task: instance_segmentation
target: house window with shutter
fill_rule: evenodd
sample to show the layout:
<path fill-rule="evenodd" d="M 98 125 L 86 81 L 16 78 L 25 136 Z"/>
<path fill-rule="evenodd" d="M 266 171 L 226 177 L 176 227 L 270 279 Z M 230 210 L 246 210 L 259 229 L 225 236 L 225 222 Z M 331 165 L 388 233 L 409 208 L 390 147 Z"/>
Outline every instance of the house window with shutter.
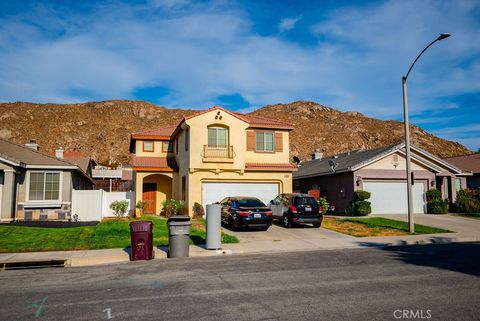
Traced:
<path fill-rule="evenodd" d="M 274 150 L 274 133 L 272 132 L 257 132 L 256 135 L 256 150 L 262 152 L 273 152 Z"/>

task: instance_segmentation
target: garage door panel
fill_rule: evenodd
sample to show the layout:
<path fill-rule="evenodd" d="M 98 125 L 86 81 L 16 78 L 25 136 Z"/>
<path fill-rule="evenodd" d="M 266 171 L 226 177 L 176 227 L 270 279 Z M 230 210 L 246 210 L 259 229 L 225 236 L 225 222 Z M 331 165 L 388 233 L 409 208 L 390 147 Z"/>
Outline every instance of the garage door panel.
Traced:
<path fill-rule="evenodd" d="M 273 199 L 279 194 L 279 185 L 276 183 L 222 183 L 206 182 L 202 184 L 202 206 L 220 201 L 225 197 L 240 196 L 256 197 L 263 201 L 266 204 Z"/>
<path fill-rule="evenodd" d="M 407 200 L 406 181 L 390 182 L 368 181 L 363 183 L 363 189 L 371 193 L 370 201 L 372 205 L 372 214 L 406 214 L 408 210 Z M 425 188 L 424 183 L 417 180 L 412 187 L 413 205 L 414 213 L 424 213 L 425 199 L 424 201 Z"/>

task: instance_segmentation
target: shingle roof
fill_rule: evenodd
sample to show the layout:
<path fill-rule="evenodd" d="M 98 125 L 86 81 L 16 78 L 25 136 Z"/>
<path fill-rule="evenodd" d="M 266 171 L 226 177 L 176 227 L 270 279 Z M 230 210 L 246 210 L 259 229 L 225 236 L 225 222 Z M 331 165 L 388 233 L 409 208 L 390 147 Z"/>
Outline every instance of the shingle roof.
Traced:
<path fill-rule="evenodd" d="M 91 159 L 88 157 L 65 157 L 64 155 L 64 160 L 74 165 L 77 165 L 83 172 L 87 173 Z"/>
<path fill-rule="evenodd" d="M 463 170 L 469 171 L 476 174 L 476 173 L 480 173 L 480 154 L 473 154 L 469 155 L 461 156 L 456 157 L 446 158 L 444 160 L 459 168 Z"/>
<path fill-rule="evenodd" d="M 136 156 L 133 154 L 131 154 L 131 164 L 136 170 L 141 169 L 147 169 L 147 168 L 159 170 L 170 171 L 177 171 L 178 167 L 174 158 L 172 157 L 148 157 Z"/>
<path fill-rule="evenodd" d="M 57 158 L 29 148 L 0 138 L 0 156 L 10 161 L 18 164 L 22 163 L 26 165 L 52 166 L 65 167 L 70 167 L 75 166 L 69 162 Z"/>
<path fill-rule="evenodd" d="M 366 163 L 384 154 L 388 154 L 390 152 L 399 148 L 402 144 L 394 144 L 396 145 L 391 145 L 368 150 L 362 150 L 352 151 L 336 155 L 337 156 L 334 160 L 337 165 L 335 169 L 336 172 L 352 171 L 352 168 L 360 166 L 364 163 Z M 321 159 L 302 162 L 297 172 L 293 174 L 293 178 L 298 178 L 324 175 L 333 173 L 332 169 L 329 163 L 330 157 L 326 157 Z"/>

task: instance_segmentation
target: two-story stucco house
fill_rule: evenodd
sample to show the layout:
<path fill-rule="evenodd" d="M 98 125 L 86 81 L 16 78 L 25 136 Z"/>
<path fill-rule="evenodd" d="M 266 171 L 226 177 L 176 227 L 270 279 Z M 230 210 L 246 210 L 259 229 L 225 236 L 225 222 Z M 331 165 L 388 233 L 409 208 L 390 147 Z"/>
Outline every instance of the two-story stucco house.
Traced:
<path fill-rule="evenodd" d="M 280 193 L 290 193 L 292 188 L 292 173 L 297 168 L 289 162 L 289 132 L 294 128 L 290 124 L 266 118 L 235 113 L 218 106 L 183 118 L 177 126 L 139 132 L 131 134 L 131 163 L 134 173 L 136 202 L 140 200 L 148 201 L 146 212 L 158 214 L 162 208 L 162 201 L 171 198 L 183 200 L 191 215 L 194 202 L 204 205 L 219 201 L 227 196 L 254 196 L 267 203 Z"/>

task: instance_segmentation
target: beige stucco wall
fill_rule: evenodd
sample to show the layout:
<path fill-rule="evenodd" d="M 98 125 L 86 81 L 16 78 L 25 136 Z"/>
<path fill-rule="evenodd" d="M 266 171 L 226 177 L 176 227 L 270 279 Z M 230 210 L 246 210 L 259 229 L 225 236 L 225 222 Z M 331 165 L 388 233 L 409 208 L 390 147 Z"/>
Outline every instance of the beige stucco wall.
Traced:
<path fill-rule="evenodd" d="M 135 152 L 136 156 L 149 157 L 164 157 L 171 156 L 174 154 L 173 153 L 162 152 L 162 145 L 164 141 L 153 141 L 154 145 L 154 151 L 152 152 L 144 152 L 143 149 L 143 140 L 137 140 L 135 143 Z"/>
<path fill-rule="evenodd" d="M 172 185 L 173 173 L 147 172 L 135 172 L 135 203 L 143 199 L 143 183 L 157 183 L 156 202 L 156 208 L 155 213 L 159 214 L 162 208 L 162 202 L 166 199 L 172 198 Z"/>
<path fill-rule="evenodd" d="M 363 169 L 370 169 L 379 170 L 377 169 L 386 170 L 406 170 L 406 158 L 400 153 L 394 153 L 376 161 L 368 166 L 363 167 Z M 419 163 L 416 160 L 412 159 L 411 164 L 411 170 L 426 170 L 430 171 L 430 169 Z M 395 167 L 394 159 L 394 155 L 398 155 L 398 161 Z"/>

